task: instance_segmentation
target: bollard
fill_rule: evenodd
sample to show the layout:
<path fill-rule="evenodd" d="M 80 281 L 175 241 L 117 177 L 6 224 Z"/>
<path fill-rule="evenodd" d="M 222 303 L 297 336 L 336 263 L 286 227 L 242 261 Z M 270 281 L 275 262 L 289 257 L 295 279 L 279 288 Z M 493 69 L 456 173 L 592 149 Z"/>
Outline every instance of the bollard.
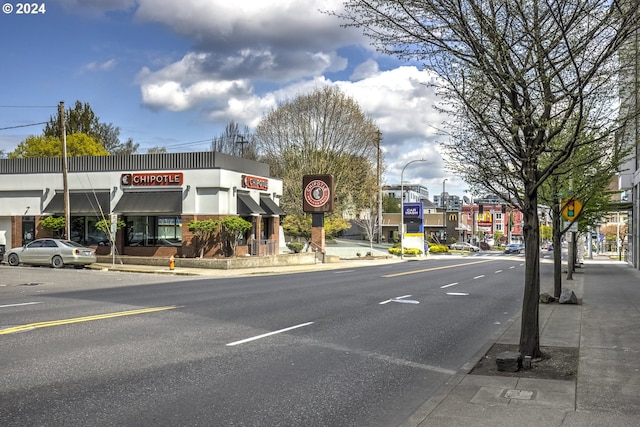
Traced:
<path fill-rule="evenodd" d="M 170 256 L 169 261 L 169 268 L 170 270 L 174 270 L 175 266 L 175 260 L 173 256 Z"/>

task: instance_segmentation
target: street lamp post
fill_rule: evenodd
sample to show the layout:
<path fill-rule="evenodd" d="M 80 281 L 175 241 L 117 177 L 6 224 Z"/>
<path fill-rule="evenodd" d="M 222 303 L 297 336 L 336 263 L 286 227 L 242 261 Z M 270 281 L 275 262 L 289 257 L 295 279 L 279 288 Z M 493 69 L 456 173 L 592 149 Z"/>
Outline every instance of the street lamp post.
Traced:
<path fill-rule="evenodd" d="M 400 255 L 401 259 L 405 258 L 404 257 L 404 244 L 403 246 L 404 238 L 404 184 L 403 175 L 406 168 L 411 164 L 417 162 L 425 162 L 425 159 L 417 159 L 409 162 L 404 166 L 401 172 L 401 210 L 400 233 L 400 250 L 401 248 Z"/>

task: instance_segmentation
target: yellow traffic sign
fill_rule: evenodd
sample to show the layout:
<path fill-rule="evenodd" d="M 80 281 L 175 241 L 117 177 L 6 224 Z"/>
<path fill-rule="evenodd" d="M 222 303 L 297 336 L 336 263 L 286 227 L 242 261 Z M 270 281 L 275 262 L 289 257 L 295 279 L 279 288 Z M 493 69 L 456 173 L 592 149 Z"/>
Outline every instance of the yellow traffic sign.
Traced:
<path fill-rule="evenodd" d="M 582 203 L 574 198 L 565 198 L 562 203 L 563 207 L 562 213 L 564 218 L 570 221 L 575 220 L 580 213 L 582 209 Z"/>

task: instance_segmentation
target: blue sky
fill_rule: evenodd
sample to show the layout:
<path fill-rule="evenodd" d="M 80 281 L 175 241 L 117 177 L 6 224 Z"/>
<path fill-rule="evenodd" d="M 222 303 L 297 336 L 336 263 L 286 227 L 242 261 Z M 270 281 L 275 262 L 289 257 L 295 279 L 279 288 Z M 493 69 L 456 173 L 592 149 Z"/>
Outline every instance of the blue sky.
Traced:
<path fill-rule="evenodd" d="M 341 21 L 318 10 L 341 10 L 341 0 L 244 0 L 234 2 L 215 0 L 44 0 L 45 14 L 16 14 L 18 1 L 2 0 L 13 7 L 13 12 L 0 14 L 3 65 L 0 69 L 0 129 L 48 121 L 55 114 L 58 103 L 63 100 L 67 108 L 77 100 L 89 104 L 102 121 L 121 128 L 121 141 L 131 138 L 139 144 L 141 153 L 154 146 L 165 147 L 171 152 L 209 150 L 211 139 L 219 136 L 231 119 L 253 130 L 264 114 L 281 102 L 324 85 L 335 85 L 357 101 L 363 110 L 374 119 L 382 131 L 386 171 L 383 181 L 388 184 L 399 184 L 402 168 L 411 160 L 424 158 L 429 161 L 415 163 L 405 169 L 404 181 L 427 186 L 432 197 L 442 191 L 442 180 L 447 178 L 446 191 L 462 196 L 467 185 L 444 170 L 438 144 L 441 137 L 436 130 L 444 119 L 432 108 L 437 102 L 433 89 L 425 85 L 435 77 L 418 67 L 375 52 L 358 30 L 340 28 Z M 43 125 L 0 130 L 0 149 L 9 152 L 28 136 L 41 134 Z"/>

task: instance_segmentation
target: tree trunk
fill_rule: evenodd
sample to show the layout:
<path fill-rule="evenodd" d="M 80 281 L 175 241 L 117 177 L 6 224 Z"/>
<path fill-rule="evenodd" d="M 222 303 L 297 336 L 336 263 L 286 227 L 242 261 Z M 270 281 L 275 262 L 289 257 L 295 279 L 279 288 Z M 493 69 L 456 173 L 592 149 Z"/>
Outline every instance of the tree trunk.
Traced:
<path fill-rule="evenodd" d="M 554 273 L 554 297 L 559 298 L 562 291 L 562 269 L 561 246 L 561 218 L 560 205 L 557 204 L 553 206 L 553 228 L 552 243 L 553 247 Z"/>
<path fill-rule="evenodd" d="M 540 357 L 541 353 L 539 346 L 539 314 L 538 310 L 540 289 L 539 256 L 540 251 L 539 240 L 539 224 L 537 212 L 537 189 L 525 189 L 525 205 L 523 205 L 525 250 L 525 277 L 521 324 L 521 331 L 519 347 L 520 353 L 524 356 Z"/>

